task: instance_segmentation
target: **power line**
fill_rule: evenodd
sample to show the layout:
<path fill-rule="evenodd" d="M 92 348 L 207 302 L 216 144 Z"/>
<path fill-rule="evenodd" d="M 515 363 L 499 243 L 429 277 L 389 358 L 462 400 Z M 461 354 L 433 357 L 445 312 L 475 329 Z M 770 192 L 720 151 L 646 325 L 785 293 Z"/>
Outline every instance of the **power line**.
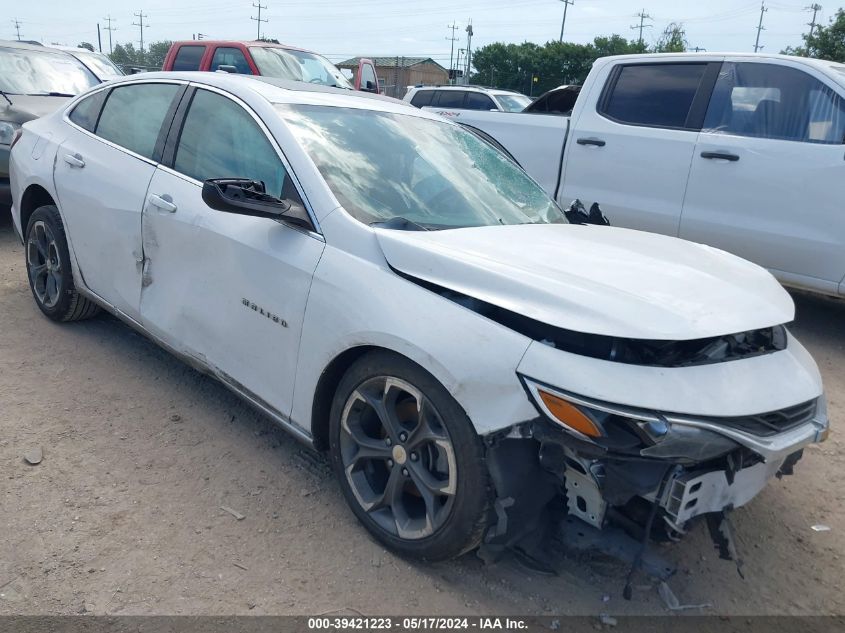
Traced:
<path fill-rule="evenodd" d="M 641 48 L 643 44 L 643 28 L 650 28 L 653 26 L 650 24 L 644 24 L 645 20 L 651 20 L 653 19 L 650 15 L 645 12 L 645 8 L 639 13 L 635 16 L 640 18 L 639 25 L 632 25 L 630 28 L 633 30 L 638 30 L 639 32 L 638 41 Z"/>
<path fill-rule="evenodd" d="M 761 2 L 761 7 L 759 21 L 757 29 L 757 34 L 754 47 L 754 53 L 758 52 L 763 46 L 759 45 L 761 31 L 766 29 L 762 26 L 764 13 L 769 10 L 765 7 L 765 1 Z"/>
<path fill-rule="evenodd" d="M 12 20 L 12 21 L 16 30 L 17 36 L 17 40 L 20 41 L 21 39 L 20 28 L 21 24 L 16 18 Z"/>
<path fill-rule="evenodd" d="M 112 46 L 112 32 L 118 29 L 112 26 L 112 22 L 117 20 L 112 19 L 109 13 L 109 15 L 103 19 L 108 22 L 108 26 L 103 28 L 109 32 L 109 51 L 110 55 L 113 51 Z"/>
<path fill-rule="evenodd" d="M 562 0 L 564 3 L 564 9 L 559 40 L 562 44 L 565 25 L 567 14 L 567 10 L 569 5 L 574 5 L 574 0 Z"/>
<path fill-rule="evenodd" d="M 452 32 L 451 36 L 446 38 L 451 41 L 450 61 L 449 70 L 449 77 L 450 85 L 454 84 L 453 83 L 453 71 L 454 49 L 454 43 L 459 40 L 455 36 L 455 32 L 459 27 L 454 21 L 452 24 L 447 26 Z"/>
<path fill-rule="evenodd" d="M 137 13 L 132 13 L 139 21 L 131 24 L 139 27 L 140 35 L 140 50 L 142 54 L 144 51 L 144 28 L 149 28 L 148 24 L 144 25 L 144 18 L 148 18 L 148 15 L 144 14 L 142 10 Z"/>
<path fill-rule="evenodd" d="M 267 5 L 263 5 L 259 2 L 258 4 L 253 3 L 252 6 L 257 9 L 258 17 L 250 17 L 251 20 L 255 20 L 257 23 L 257 39 L 260 40 L 261 38 L 261 30 L 260 32 L 262 22 L 269 22 L 269 19 L 261 19 L 261 13 L 262 9 L 266 10 L 268 8 Z"/>

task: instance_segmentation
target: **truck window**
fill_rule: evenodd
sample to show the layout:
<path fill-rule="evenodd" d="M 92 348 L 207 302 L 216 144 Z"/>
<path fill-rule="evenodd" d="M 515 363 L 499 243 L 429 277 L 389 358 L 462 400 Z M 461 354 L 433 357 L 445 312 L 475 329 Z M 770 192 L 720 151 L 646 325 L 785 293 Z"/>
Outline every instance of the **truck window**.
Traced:
<path fill-rule="evenodd" d="M 463 108 L 466 91 L 460 90 L 442 90 L 437 92 L 437 96 L 432 101 L 432 105 L 437 107 L 452 108 Z"/>
<path fill-rule="evenodd" d="M 377 79 L 372 66 L 368 64 L 366 64 L 361 67 L 361 75 L 360 90 L 367 91 L 377 92 Z"/>
<path fill-rule="evenodd" d="M 425 107 L 431 104 L 434 91 L 432 90 L 418 90 L 414 95 L 411 100 L 411 104 L 416 107 L 420 108 Z"/>
<path fill-rule="evenodd" d="M 464 108 L 474 110 L 498 110 L 491 98 L 484 94 L 475 92 L 467 92 Z"/>
<path fill-rule="evenodd" d="M 206 49 L 206 46 L 190 45 L 180 46 L 175 58 L 172 69 L 174 71 L 195 71 L 199 70 L 201 60 Z"/>
<path fill-rule="evenodd" d="M 704 131 L 752 137 L 831 144 L 845 144 L 845 100 L 833 90 L 800 69 L 769 63 L 727 62 L 722 66 L 705 119 Z"/>
<path fill-rule="evenodd" d="M 210 69 L 212 71 L 218 70 L 220 66 L 234 66 L 239 74 L 253 74 L 243 53 L 240 49 L 232 47 L 219 47 L 215 50 Z"/>
<path fill-rule="evenodd" d="M 609 82 L 600 104 L 599 112 L 612 120 L 627 124 L 673 128 L 686 128 L 686 121 L 696 93 L 707 66 L 703 63 L 656 63 L 621 66 Z"/>

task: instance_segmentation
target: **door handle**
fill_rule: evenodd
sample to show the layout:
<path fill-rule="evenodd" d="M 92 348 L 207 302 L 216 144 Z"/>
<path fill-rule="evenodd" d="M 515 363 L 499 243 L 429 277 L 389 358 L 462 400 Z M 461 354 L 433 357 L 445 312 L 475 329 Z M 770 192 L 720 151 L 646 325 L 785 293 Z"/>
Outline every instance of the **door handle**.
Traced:
<path fill-rule="evenodd" d="M 576 140 L 577 144 L 582 145 L 589 145 L 594 146 L 601 147 L 605 146 L 606 142 L 600 139 L 590 137 L 592 138 L 580 138 Z"/>
<path fill-rule="evenodd" d="M 177 211 L 177 206 L 173 203 L 170 195 L 166 194 L 161 196 L 154 194 L 150 194 L 148 197 L 148 202 L 153 206 L 166 212 L 173 213 Z"/>
<path fill-rule="evenodd" d="M 64 161 L 72 167 L 81 168 L 85 167 L 85 162 L 81 155 L 77 153 L 73 154 L 64 154 Z"/>
<path fill-rule="evenodd" d="M 703 151 L 701 153 L 701 157 L 707 159 L 717 159 L 726 160 L 732 162 L 737 162 L 740 158 L 738 155 L 726 152 L 719 152 Z"/>

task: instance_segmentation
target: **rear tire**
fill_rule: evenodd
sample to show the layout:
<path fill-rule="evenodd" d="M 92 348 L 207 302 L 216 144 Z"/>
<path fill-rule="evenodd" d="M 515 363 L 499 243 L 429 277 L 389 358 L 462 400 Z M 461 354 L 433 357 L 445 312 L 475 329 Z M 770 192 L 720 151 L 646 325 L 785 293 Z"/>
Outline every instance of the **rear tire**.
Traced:
<path fill-rule="evenodd" d="M 50 319 L 60 322 L 83 320 L 95 316 L 100 310 L 99 306 L 79 294 L 75 287 L 65 231 L 58 209 L 52 205 L 45 205 L 36 209 L 31 216 L 25 230 L 25 250 L 27 274 L 31 290 L 36 303 L 41 311 Z"/>
<path fill-rule="evenodd" d="M 444 560 L 458 556 L 479 545 L 490 520 L 493 494 L 481 441 L 465 412 L 444 387 L 429 373 L 408 359 L 387 351 L 367 353 L 353 364 L 342 379 L 333 400 L 330 421 L 330 451 L 332 465 L 346 499 L 355 515 L 378 541 L 400 555 L 427 560 Z"/>

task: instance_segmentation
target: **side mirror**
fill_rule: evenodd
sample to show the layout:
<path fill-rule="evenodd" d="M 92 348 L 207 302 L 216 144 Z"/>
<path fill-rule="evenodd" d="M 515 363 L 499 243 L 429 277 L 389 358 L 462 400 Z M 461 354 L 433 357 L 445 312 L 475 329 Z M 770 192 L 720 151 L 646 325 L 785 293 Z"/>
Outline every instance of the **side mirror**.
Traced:
<path fill-rule="evenodd" d="M 290 200 L 284 200 L 265 193 L 264 182 L 248 179 L 227 178 L 223 179 L 209 179 L 203 182 L 202 200 L 211 208 L 219 211 L 243 215 L 273 219 L 311 230 L 314 228 L 306 210 L 301 203 Z"/>
<path fill-rule="evenodd" d="M 217 66 L 217 72 L 223 72 L 233 74 L 238 74 L 237 66 L 221 64 Z"/>
<path fill-rule="evenodd" d="M 563 213 L 571 224 L 591 224 L 609 227 L 610 223 L 601 210 L 598 203 L 593 202 L 588 213 L 580 199 L 575 199 Z"/>

